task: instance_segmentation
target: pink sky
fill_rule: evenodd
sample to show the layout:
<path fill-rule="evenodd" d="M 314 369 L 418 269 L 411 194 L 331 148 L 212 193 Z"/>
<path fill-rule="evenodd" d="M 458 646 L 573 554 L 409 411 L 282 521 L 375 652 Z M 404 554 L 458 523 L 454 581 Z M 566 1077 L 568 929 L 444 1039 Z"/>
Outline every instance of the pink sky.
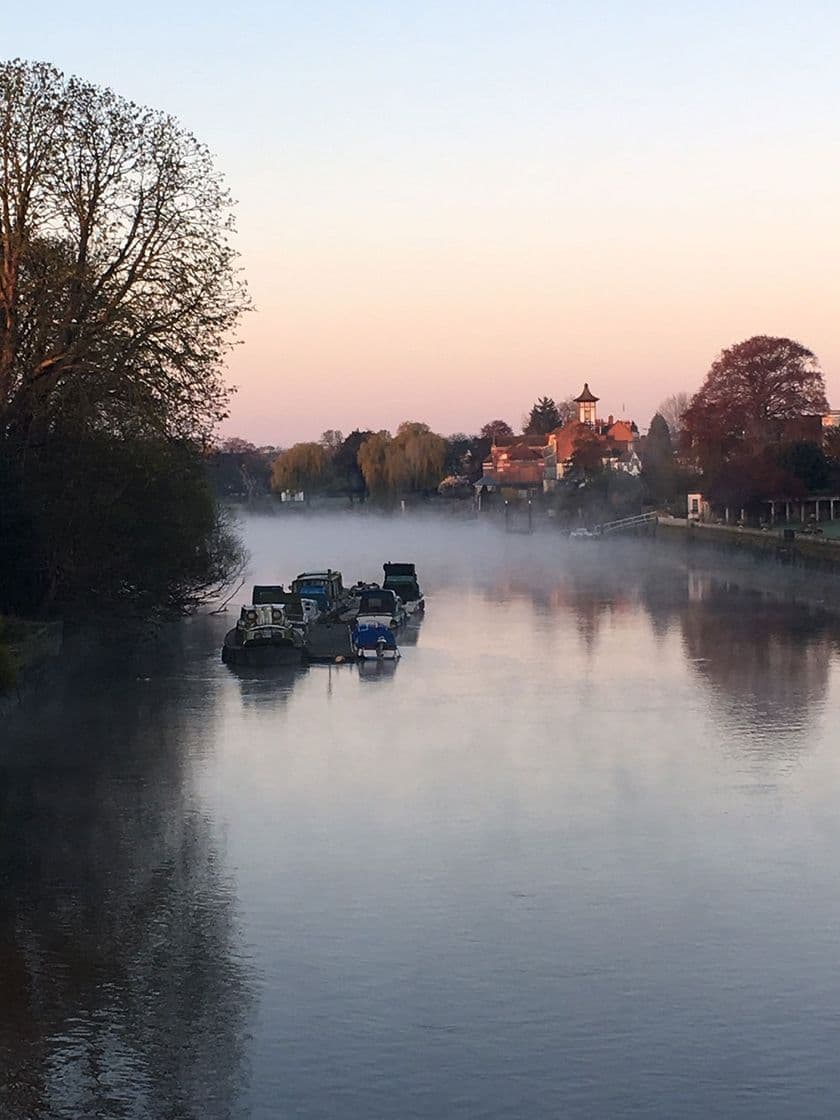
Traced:
<path fill-rule="evenodd" d="M 37 11 L 11 7 L 3 27 L 11 55 L 44 58 L 139 102 L 167 109 L 209 146 L 238 203 L 239 247 L 256 306 L 229 364 L 229 379 L 240 387 L 224 432 L 280 445 L 317 437 L 325 428 L 394 427 L 404 419 L 424 420 L 445 435 L 501 417 L 516 426 L 539 394 L 562 399 L 589 381 L 605 413 L 626 412 L 644 428 L 664 395 L 697 388 L 719 350 L 756 333 L 789 335 L 815 350 L 826 373 L 829 400 L 840 406 L 840 317 L 837 312 L 840 226 L 837 215 L 840 6 L 820 0 L 707 0 L 702 4 L 629 0 L 483 0 L 479 3 L 401 0 L 242 0 L 234 5 L 150 0 L 141 7 L 43 0 Z"/>

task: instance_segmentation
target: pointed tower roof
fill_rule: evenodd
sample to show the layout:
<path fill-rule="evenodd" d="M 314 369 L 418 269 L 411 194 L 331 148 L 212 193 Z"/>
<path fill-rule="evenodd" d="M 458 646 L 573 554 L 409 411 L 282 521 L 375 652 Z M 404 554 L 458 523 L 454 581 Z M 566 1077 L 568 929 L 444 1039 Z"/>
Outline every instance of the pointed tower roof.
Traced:
<path fill-rule="evenodd" d="M 594 403 L 600 400 L 592 394 L 587 383 L 585 383 L 581 394 L 575 399 L 575 403 Z"/>

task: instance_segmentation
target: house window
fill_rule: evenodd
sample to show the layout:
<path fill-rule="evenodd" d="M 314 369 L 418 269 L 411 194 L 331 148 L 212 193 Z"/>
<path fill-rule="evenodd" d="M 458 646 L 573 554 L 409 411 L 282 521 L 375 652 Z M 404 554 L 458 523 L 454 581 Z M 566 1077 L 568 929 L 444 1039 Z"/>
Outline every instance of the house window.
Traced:
<path fill-rule="evenodd" d="M 696 498 L 692 498 L 691 503 L 691 512 L 695 514 L 699 513 L 699 500 Z"/>

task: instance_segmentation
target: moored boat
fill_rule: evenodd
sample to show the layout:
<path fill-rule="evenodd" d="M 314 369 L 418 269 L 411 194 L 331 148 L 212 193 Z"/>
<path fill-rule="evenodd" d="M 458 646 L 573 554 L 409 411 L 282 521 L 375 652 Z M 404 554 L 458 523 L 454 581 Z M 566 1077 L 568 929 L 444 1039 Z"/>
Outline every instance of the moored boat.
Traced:
<path fill-rule="evenodd" d="M 298 664 L 302 662 L 304 655 L 304 635 L 289 622 L 282 603 L 253 603 L 242 607 L 237 625 L 226 633 L 221 653 L 222 659 L 226 664 L 250 665 L 254 666 L 285 663 Z M 259 589 L 255 587 L 255 597 L 259 598 Z"/>
<path fill-rule="evenodd" d="M 379 624 L 395 630 L 404 623 L 407 617 L 405 607 L 401 599 L 392 590 L 376 587 L 367 587 L 359 593 L 356 614 L 356 621 Z"/>
<path fill-rule="evenodd" d="M 301 573 L 291 582 L 291 591 L 302 598 L 311 600 L 316 603 L 321 614 L 327 614 L 341 609 L 347 598 L 347 593 L 344 588 L 341 573 L 328 568 L 327 570 Z"/>
<path fill-rule="evenodd" d="M 357 654 L 360 659 L 395 660 L 400 656 L 393 628 L 379 622 L 357 621 L 353 628 L 352 635 Z"/>
<path fill-rule="evenodd" d="M 402 600 L 407 614 L 423 613 L 425 609 L 425 600 L 417 578 L 415 565 L 411 563 L 388 563 L 383 564 L 384 576 L 383 588 L 392 591 Z"/>

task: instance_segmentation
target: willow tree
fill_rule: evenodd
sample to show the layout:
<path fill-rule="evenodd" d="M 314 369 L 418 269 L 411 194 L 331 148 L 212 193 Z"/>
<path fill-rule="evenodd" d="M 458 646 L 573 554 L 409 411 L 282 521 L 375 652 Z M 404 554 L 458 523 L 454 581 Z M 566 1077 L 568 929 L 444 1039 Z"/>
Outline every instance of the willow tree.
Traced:
<path fill-rule="evenodd" d="M 403 422 L 399 427 L 396 435 L 387 447 L 386 462 L 386 474 L 392 490 L 406 492 L 436 489 L 444 474 L 447 446 L 444 438 L 431 431 L 427 424 L 419 422 Z"/>
<path fill-rule="evenodd" d="M 272 465 L 272 489 L 276 492 L 288 490 L 310 492 L 326 488 L 332 476 L 330 455 L 321 443 L 305 442 L 296 444 L 279 455 Z"/>
<path fill-rule="evenodd" d="M 385 497 L 390 489 L 388 465 L 388 450 L 393 438 L 388 431 L 382 430 L 369 435 L 360 446 L 357 453 L 357 462 L 368 491 L 375 498 Z"/>
<path fill-rule="evenodd" d="M 249 303 L 231 244 L 231 199 L 213 165 L 208 149 L 167 114 L 137 105 L 106 89 L 64 74 L 49 64 L 16 60 L 0 64 L 0 431 L 28 441 L 46 435 L 57 422 L 117 432 L 203 438 L 225 414 L 229 392 L 222 378 L 222 365 L 234 326 Z"/>

